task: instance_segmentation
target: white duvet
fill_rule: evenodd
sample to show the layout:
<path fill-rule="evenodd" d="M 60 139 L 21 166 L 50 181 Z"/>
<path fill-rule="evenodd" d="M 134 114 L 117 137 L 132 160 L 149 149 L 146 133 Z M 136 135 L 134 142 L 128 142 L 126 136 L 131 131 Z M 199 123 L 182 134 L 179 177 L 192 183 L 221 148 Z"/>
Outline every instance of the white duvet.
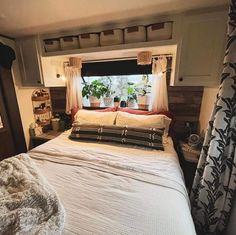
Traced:
<path fill-rule="evenodd" d="M 55 139 L 30 151 L 29 154 L 35 161 L 40 169 L 57 192 L 66 210 L 66 220 L 64 234 L 79 234 L 84 235 L 89 234 L 114 235 L 118 234 L 137 235 L 150 235 L 154 234 L 163 235 L 189 235 L 196 234 L 190 212 L 189 202 L 177 156 L 170 138 L 165 139 L 165 151 L 149 150 L 151 149 L 115 144 L 111 144 L 88 142 L 81 142 L 73 141 L 68 139 L 69 132 L 66 132 Z"/>

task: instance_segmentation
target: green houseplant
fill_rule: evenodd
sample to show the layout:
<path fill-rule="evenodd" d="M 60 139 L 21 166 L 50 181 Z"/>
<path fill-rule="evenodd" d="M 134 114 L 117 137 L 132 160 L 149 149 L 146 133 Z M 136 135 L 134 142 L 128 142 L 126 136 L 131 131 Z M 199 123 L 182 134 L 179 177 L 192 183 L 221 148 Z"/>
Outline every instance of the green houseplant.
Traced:
<path fill-rule="evenodd" d="M 110 77 L 108 76 L 104 82 L 104 83 L 106 86 L 106 90 L 105 95 L 103 99 L 104 101 L 104 105 L 107 106 L 111 106 L 113 101 L 112 95 L 116 92 L 112 90 L 112 82 Z"/>
<path fill-rule="evenodd" d="M 82 90 L 82 95 L 83 97 L 87 97 L 89 99 L 91 107 L 99 107 L 101 102 L 101 97 L 103 97 L 107 91 L 107 88 L 104 83 L 100 80 L 95 80 L 90 83 L 92 84 L 84 83 L 84 86 Z"/>
<path fill-rule="evenodd" d="M 136 91 L 134 83 L 130 82 L 128 84 L 127 90 L 128 98 L 127 96 L 127 101 L 128 107 L 134 107 L 135 105 L 135 101 L 136 103 L 137 99 Z"/>

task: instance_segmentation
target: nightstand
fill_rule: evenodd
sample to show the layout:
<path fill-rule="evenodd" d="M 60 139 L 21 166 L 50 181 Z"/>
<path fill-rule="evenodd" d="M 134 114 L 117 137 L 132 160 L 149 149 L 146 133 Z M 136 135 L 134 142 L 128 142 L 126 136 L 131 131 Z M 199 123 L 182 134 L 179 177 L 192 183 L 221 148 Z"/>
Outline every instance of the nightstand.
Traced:
<path fill-rule="evenodd" d="M 36 147 L 42 144 L 47 142 L 48 141 L 53 139 L 61 134 L 63 132 L 60 132 L 51 130 L 47 132 L 37 136 L 33 136 L 29 139 L 31 139 L 31 149 Z"/>
<path fill-rule="evenodd" d="M 193 149 L 186 143 L 181 142 L 180 145 L 180 152 L 179 150 L 181 164 L 183 171 L 185 179 L 186 186 L 190 193 L 191 190 L 195 174 L 197 167 L 198 161 L 201 153 L 199 149 Z"/>

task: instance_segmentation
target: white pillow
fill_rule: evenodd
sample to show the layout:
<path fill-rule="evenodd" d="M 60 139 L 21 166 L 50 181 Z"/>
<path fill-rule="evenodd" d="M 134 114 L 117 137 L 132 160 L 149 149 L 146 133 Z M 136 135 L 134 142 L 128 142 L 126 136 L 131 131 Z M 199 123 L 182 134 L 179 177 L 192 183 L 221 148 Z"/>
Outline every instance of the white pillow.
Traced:
<path fill-rule="evenodd" d="M 121 126 L 125 125 L 138 127 L 157 128 L 163 128 L 165 129 L 165 133 L 168 133 L 169 129 L 169 126 L 171 122 L 171 119 L 166 116 L 161 114 L 155 115 L 141 115 L 131 114 L 126 112 L 122 112 L 118 111 L 117 114 L 118 112 L 116 119 L 116 125 Z"/>
<path fill-rule="evenodd" d="M 118 112 L 101 112 L 84 110 L 82 109 L 77 112 L 74 117 L 74 122 L 78 123 L 79 124 L 89 124 L 112 125 L 114 124 L 117 113 Z"/>

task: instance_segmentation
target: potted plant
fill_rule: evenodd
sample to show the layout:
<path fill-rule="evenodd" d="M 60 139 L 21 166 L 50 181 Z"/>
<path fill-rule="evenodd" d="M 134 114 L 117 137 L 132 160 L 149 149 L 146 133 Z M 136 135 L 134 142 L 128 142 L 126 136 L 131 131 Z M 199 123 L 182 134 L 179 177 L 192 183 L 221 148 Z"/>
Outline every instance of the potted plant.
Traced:
<path fill-rule="evenodd" d="M 112 82 L 110 77 L 107 77 L 106 81 L 105 79 L 106 90 L 105 95 L 103 99 L 104 101 L 104 105 L 107 106 L 111 106 L 113 101 L 112 95 L 116 92 L 114 91 L 112 91 Z"/>
<path fill-rule="evenodd" d="M 114 107 L 119 107 L 120 102 L 120 98 L 117 96 L 115 96 L 114 99 Z"/>
<path fill-rule="evenodd" d="M 137 101 L 136 89 L 135 91 L 134 83 L 129 82 L 128 84 L 127 91 L 128 95 L 127 99 L 127 103 L 128 107 L 133 107 L 135 106 L 135 102 Z"/>
<path fill-rule="evenodd" d="M 89 84 L 85 83 L 83 88 L 82 91 L 82 96 L 85 97 L 85 96 L 89 99 L 91 107 L 99 107 L 101 102 L 101 97 L 103 97 L 107 90 L 106 86 L 104 84 L 101 80 L 95 80 L 90 83 L 92 84 Z"/>
<path fill-rule="evenodd" d="M 137 84 L 136 88 L 135 88 L 138 95 L 137 97 L 138 107 L 140 109 L 148 109 L 148 108 L 150 101 L 151 84 L 150 86 L 149 81 L 148 75 L 143 75 L 142 82 L 139 84 Z"/>

